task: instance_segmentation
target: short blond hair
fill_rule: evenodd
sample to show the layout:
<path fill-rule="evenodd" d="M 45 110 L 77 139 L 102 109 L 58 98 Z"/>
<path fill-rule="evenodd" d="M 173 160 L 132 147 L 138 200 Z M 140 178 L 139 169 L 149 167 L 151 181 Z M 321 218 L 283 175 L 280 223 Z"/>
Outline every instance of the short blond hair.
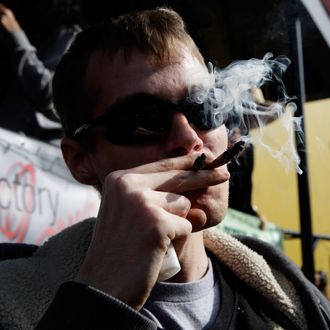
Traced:
<path fill-rule="evenodd" d="M 71 46 L 61 60 L 56 70 L 53 82 L 53 91 L 55 108 L 61 120 L 64 133 L 67 137 L 72 137 L 75 130 L 83 123 L 91 118 L 95 100 L 90 91 L 84 89 L 84 84 L 88 63 L 91 55 L 97 51 L 104 51 L 113 56 L 120 50 L 128 61 L 134 50 L 138 50 L 153 58 L 153 63 L 160 66 L 165 65 L 179 54 L 178 42 L 184 45 L 200 62 L 204 63 L 203 58 L 196 45 L 188 33 L 184 22 L 180 15 L 170 8 L 160 7 L 155 9 L 135 12 L 106 20 L 89 27 L 78 34 Z"/>

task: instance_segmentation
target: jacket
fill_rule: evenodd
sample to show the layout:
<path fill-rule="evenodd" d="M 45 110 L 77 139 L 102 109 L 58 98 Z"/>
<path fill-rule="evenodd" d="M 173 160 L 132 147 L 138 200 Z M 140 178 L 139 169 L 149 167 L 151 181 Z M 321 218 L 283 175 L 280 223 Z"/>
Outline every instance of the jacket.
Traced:
<path fill-rule="evenodd" d="M 0 285 L 1 289 L 0 302 L 0 330 L 31 329 L 41 330 L 64 329 L 81 330 L 88 329 L 158 329 L 154 322 L 115 298 L 92 287 L 73 281 L 87 251 L 93 230 L 95 219 L 88 219 L 73 226 L 52 237 L 42 246 L 6 244 L 0 245 Z M 213 329 L 330 329 L 330 311 L 329 302 L 303 275 L 299 268 L 276 248 L 264 242 L 248 237 L 232 237 L 215 227 L 204 231 L 204 244 L 220 279 L 221 306 Z"/>

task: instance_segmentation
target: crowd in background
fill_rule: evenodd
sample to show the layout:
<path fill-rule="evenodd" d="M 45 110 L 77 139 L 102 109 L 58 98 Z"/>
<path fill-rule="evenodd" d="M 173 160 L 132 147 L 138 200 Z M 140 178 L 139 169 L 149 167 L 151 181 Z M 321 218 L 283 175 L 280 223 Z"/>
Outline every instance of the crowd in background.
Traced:
<path fill-rule="evenodd" d="M 53 141 L 60 138 L 62 134 L 59 122 L 53 111 L 52 98 L 52 88 L 51 83 L 55 68 L 60 59 L 70 43 L 74 35 L 84 27 L 85 21 L 79 1 L 55 0 L 47 1 L 35 0 L 33 1 L 0 1 L 0 123 L 1 127 L 47 142 Z"/>

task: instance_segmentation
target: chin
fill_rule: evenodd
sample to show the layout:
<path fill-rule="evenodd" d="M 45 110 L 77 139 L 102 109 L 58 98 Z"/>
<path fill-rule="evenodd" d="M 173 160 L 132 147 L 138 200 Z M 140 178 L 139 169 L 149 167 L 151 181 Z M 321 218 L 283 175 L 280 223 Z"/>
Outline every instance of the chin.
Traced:
<path fill-rule="evenodd" d="M 227 213 L 228 209 L 228 200 L 226 203 L 222 203 L 220 207 L 219 208 L 218 212 L 215 213 L 217 214 L 211 213 L 213 214 L 207 214 L 207 220 L 205 224 L 203 229 L 206 229 L 217 225 L 223 221 Z"/>

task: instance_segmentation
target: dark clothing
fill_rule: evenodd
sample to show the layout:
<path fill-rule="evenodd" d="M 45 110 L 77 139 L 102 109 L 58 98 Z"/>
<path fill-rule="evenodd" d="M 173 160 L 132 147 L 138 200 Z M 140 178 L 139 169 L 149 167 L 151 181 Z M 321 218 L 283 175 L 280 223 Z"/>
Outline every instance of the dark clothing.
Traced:
<path fill-rule="evenodd" d="M 53 112 L 52 95 L 52 88 L 51 84 L 54 71 L 59 61 L 76 33 L 82 29 L 74 24 L 73 26 L 60 28 L 57 33 L 52 39 L 47 41 L 37 49 L 31 44 L 23 30 L 18 32 L 8 33 L 1 39 L 2 44 L 1 47 L 6 48 L 8 61 L 0 64 L 8 67 L 7 72 L 11 72 L 11 77 L 7 82 L 1 81 L 2 86 L 6 85 L 5 92 L 0 93 L 0 126 L 16 132 L 22 132 L 31 137 L 46 141 L 62 137 L 62 130 L 58 119 Z"/>
<path fill-rule="evenodd" d="M 90 240 L 93 223 L 85 221 L 57 235 L 42 247 L 27 246 L 24 253 L 24 244 L 17 249 L 19 257 L 24 256 L 26 258 L 0 262 L 0 281 L 2 293 L 0 308 L 2 329 L 35 329 L 29 325 L 36 323 L 31 315 L 39 308 L 36 303 L 50 305 L 41 307 L 39 320 L 41 320 L 35 330 L 60 330 L 143 329 L 158 329 L 154 322 L 120 301 L 94 288 L 72 281 L 86 251 Z M 219 277 L 220 283 L 221 307 L 216 321 L 212 329 L 272 329 L 276 325 L 286 329 L 316 329 L 321 330 L 330 329 L 330 310 L 329 303 L 311 283 L 307 281 L 299 269 L 277 249 L 264 242 L 252 238 L 240 237 L 240 242 L 217 229 L 205 231 L 204 241 L 213 265 Z M 10 244 L 0 245 L 2 259 L 14 257 Z M 67 272 L 69 275 L 61 275 L 57 290 L 51 281 L 61 272 Z M 7 291 L 6 278 L 12 283 L 17 275 L 22 277 L 15 285 Z M 22 298 L 26 300 L 26 306 L 22 306 L 16 301 Z M 21 321 L 13 320 L 13 315 L 20 315 Z M 39 285 L 43 280 L 48 284 L 43 287 Z M 41 258 L 48 261 L 43 265 Z M 40 291 L 32 290 L 35 285 Z M 26 272 L 24 266 L 32 270 Z M 6 310 L 7 304 L 12 307 Z M 26 289 L 27 282 L 31 286 Z M 61 268 L 60 263 L 66 267 Z M 67 251 L 71 252 L 66 256 Z"/>
<path fill-rule="evenodd" d="M 126 305 L 95 290 L 79 283 L 72 282 L 63 284 L 59 290 L 54 301 L 36 330 L 48 330 L 67 329 L 82 330 L 93 329 L 97 330 L 106 329 L 158 329 L 151 320 L 131 309 Z M 221 285 L 221 297 L 222 305 L 215 324 L 211 329 L 242 329 L 246 330 L 271 329 L 269 323 L 262 314 L 266 313 L 270 319 L 275 319 L 277 324 L 281 325 L 285 329 L 292 329 L 300 330 L 294 324 L 273 306 L 255 292 L 249 288 L 231 274 L 226 268 L 219 264 L 217 270 Z M 308 329 L 330 329 L 330 323 L 329 314 L 325 314 L 319 306 L 317 301 L 314 301 L 313 310 L 310 314 L 311 321 L 315 319 Z M 305 290 L 304 294 L 310 301 L 310 293 Z M 309 306 L 305 306 L 307 310 Z"/>
<path fill-rule="evenodd" d="M 253 145 L 249 144 L 236 160 L 231 161 L 228 165 L 228 169 L 231 175 L 230 179 L 229 194 L 229 207 L 254 216 L 258 216 L 257 212 L 253 209 L 252 204 L 252 178 L 254 163 L 254 152 Z"/>

